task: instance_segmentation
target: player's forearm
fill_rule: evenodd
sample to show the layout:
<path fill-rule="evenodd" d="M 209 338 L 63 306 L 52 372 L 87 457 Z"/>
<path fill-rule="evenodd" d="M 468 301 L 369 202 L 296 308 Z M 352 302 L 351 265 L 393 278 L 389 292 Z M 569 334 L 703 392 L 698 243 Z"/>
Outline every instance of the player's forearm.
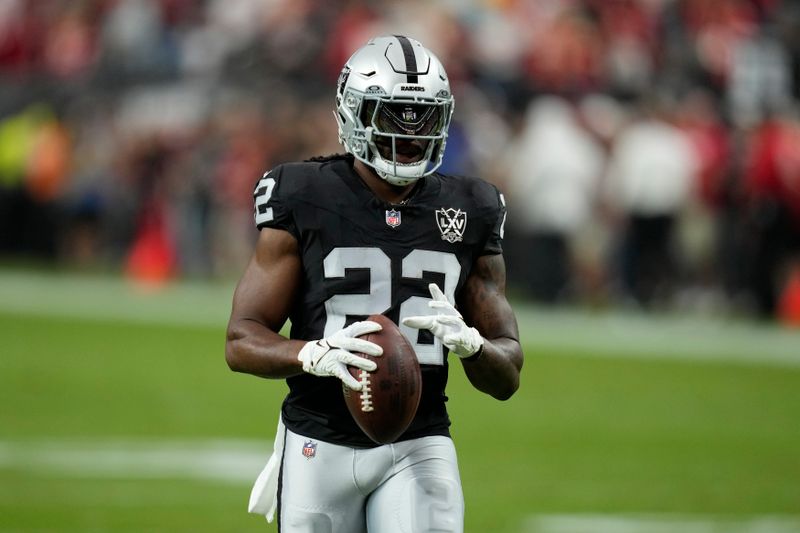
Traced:
<path fill-rule="evenodd" d="M 490 340 L 485 340 L 481 354 L 474 360 L 466 359 L 462 360 L 466 375 L 475 388 L 500 400 L 507 400 L 519 389 L 519 380 L 523 359 L 522 352 L 519 342 L 512 338 L 498 338 Z"/>
<path fill-rule="evenodd" d="M 231 322 L 227 331 L 225 355 L 227 364 L 233 371 L 251 374 L 267 378 L 284 378 L 302 373 L 302 365 L 296 356 L 306 341 L 290 340 L 271 330 L 262 324 L 250 319 L 240 319 Z"/>

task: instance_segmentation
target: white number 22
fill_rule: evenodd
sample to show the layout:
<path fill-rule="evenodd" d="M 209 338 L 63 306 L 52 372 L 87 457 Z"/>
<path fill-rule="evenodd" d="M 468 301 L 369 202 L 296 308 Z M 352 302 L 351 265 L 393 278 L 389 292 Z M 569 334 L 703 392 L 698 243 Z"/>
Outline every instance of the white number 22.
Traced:
<path fill-rule="evenodd" d="M 366 315 L 383 313 L 391 306 L 392 288 L 391 260 L 381 249 L 370 247 L 343 247 L 333 249 L 324 260 L 323 266 L 325 278 L 344 278 L 348 269 L 368 269 L 370 282 L 368 294 L 336 294 L 325 302 L 327 317 L 324 334 L 326 337 L 345 327 L 347 315 Z M 450 301 L 454 300 L 455 289 L 461 272 L 461 267 L 455 255 L 447 252 L 420 250 L 413 250 L 402 261 L 401 276 L 405 278 L 423 279 L 423 272 L 439 273 L 444 275 L 444 284 L 443 291 Z M 439 365 L 443 364 L 443 358 L 441 340 L 434 338 L 434 344 L 421 344 L 417 341 L 418 330 L 400 324 L 401 330 L 412 343 L 420 363 Z M 400 304 L 400 323 L 404 317 L 431 314 L 427 297 L 411 296 Z"/>

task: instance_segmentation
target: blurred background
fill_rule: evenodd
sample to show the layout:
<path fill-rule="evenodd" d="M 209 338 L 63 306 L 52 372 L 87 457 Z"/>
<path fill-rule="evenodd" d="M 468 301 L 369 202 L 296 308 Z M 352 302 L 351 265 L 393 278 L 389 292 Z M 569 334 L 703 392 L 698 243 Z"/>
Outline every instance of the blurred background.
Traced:
<path fill-rule="evenodd" d="M 442 172 L 480 176 L 500 186 L 509 203 L 505 248 L 510 295 L 518 314 L 527 357 L 525 386 L 512 402 L 500 405 L 478 397 L 455 368 L 451 396 L 468 504 L 467 531 L 582 532 L 725 531 L 800 532 L 800 432 L 797 415 L 800 404 L 800 36 L 800 2 L 785 0 L 341 0 L 0 0 L 0 401 L 0 531 L 244 531 L 261 527 L 244 513 L 248 486 L 266 457 L 284 384 L 232 375 L 223 365 L 222 346 L 232 287 L 253 251 L 252 188 L 263 172 L 278 164 L 341 151 L 333 115 L 335 79 L 348 56 L 374 34 L 404 34 L 418 39 L 439 56 L 450 75 L 456 106 Z M 641 513 L 670 513 L 665 521 L 642 519 Z M 481 418 L 497 421 L 489 436 Z"/>
<path fill-rule="evenodd" d="M 280 163 L 339 151 L 332 112 L 335 79 L 349 54 L 374 34 L 403 33 L 418 38 L 441 57 L 450 75 L 458 104 L 443 171 L 481 176 L 501 186 L 510 201 L 507 252 L 511 287 L 526 298 L 547 304 L 575 303 L 730 312 L 797 322 L 800 236 L 800 4 L 776 0 L 616 0 L 377 2 L 346 1 L 214 0 L 4 0 L 0 6 L 0 257 L 91 270 L 119 271 L 150 279 L 238 277 L 256 235 L 251 222 L 252 184 L 264 171 Z"/>

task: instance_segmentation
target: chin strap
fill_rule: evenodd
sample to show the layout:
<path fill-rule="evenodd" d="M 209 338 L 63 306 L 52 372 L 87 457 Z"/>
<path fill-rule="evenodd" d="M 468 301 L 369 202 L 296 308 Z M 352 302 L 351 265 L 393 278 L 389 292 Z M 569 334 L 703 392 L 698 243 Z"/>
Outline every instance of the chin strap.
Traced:
<path fill-rule="evenodd" d="M 382 179 L 393 185 L 400 186 L 408 185 L 415 182 L 424 176 L 424 167 L 421 168 L 422 172 L 417 176 L 399 176 L 389 171 L 391 170 L 410 169 L 410 165 L 404 165 L 391 163 L 382 158 L 378 155 L 374 155 L 370 165 Z M 427 161 L 423 163 L 427 167 Z"/>
<path fill-rule="evenodd" d="M 414 183 L 421 178 L 401 178 L 397 176 L 384 172 L 380 170 L 376 169 L 377 175 L 392 185 L 399 186 L 405 186 Z"/>

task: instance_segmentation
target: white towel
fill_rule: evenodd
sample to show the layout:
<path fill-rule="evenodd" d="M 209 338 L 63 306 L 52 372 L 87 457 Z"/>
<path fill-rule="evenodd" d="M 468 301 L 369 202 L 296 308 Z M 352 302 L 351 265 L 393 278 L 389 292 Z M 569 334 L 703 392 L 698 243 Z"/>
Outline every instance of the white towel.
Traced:
<path fill-rule="evenodd" d="M 264 468 L 256 480 L 251 492 L 248 509 L 250 513 L 265 515 L 268 522 L 272 522 L 277 509 L 278 481 L 285 440 L 285 428 L 280 415 L 273 447 L 273 452 Z"/>

